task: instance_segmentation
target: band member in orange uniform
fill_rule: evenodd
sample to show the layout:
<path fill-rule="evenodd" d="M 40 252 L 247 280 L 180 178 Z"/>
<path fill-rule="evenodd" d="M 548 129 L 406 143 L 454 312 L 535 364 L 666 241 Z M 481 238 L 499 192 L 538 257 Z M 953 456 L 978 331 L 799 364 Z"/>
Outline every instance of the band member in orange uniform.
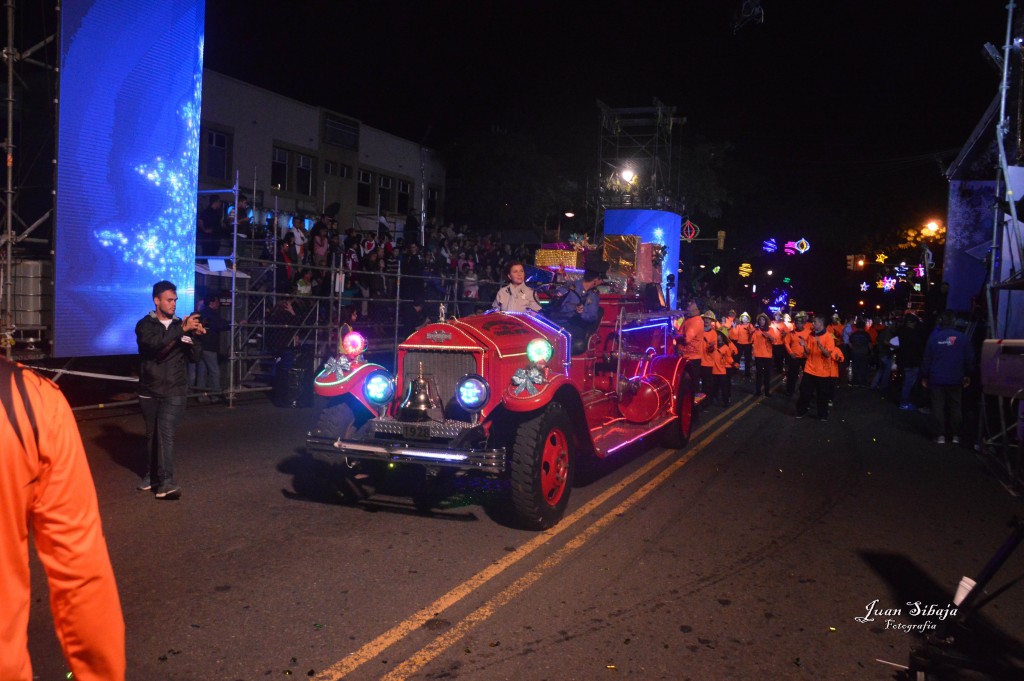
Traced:
<path fill-rule="evenodd" d="M 717 339 L 718 333 L 715 328 L 716 320 L 714 311 L 706 310 L 701 317 L 703 324 L 702 342 L 701 346 L 702 352 L 700 363 L 700 372 L 703 392 L 710 395 L 712 388 L 712 369 L 714 363 L 713 356 L 717 349 Z"/>
<path fill-rule="evenodd" d="M 809 338 L 807 355 L 796 410 L 797 419 L 805 416 L 811 401 L 812 395 L 816 397 L 817 415 L 820 420 L 827 420 L 829 412 L 829 404 L 832 394 L 832 380 L 833 367 L 841 355 L 837 350 L 834 338 L 826 329 L 824 316 L 814 316 L 813 329 Z"/>
<path fill-rule="evenodd" d="M 756 368 L 755 391 L 755 396 L 762 394 L 766 397 L 770 396 L 771 369 L 773 361 L 773 338 L 778 334 L 770 327 L 768 318 L 766 314 L 760 313 L 757 317 L 756 327 L 752 335 L 753 339 L 753 355 Z"/>
<path fill-rule="evenodd" d="M 773 359 L 774 367 L 777 372 L 783 372 L 785 365 L 785 359 L 786 353 L 784 343 L 785 338 L 788 333 L 788 329 L 784 323 L 782 313 L 776 312 L 774 315 L 774 319 L 771 323 L 771 327 L 775 332 L 772 339 L 773 351 Z"/>
<path fill-rule="evenodd" d="M 730 338 L 737 347 L 739 356 L 743 363 L 744 367 L 744 378 L 750 379 L 753 364 L 752 353 L 752 347 L 754 328 L 750 321 L 749 313 L 743 312 L 730 331 Z"/>
<path fill-rule="evenodd" d="M 798 382 L 802 373 L 807 354 L 808 339 L 812 330 L 806 325 L 807 315 L 803 312 L 797 312 L 794 317 L 794 330 L 787 335 L 784 342 L 787 353 L 786 386 L 786 395 L 792 397 L 795 393 Z"/>
<path fill-rule="evenodd" d="M 737 349 L 735 345 L 729 338 L 724 328 L 716 332 L 716 345 L 712 355 L 712 385 L 711 398 L 720 398 L 722 406 L 729 407 L 731 400 L 731 373 L 734 366 Z"/>

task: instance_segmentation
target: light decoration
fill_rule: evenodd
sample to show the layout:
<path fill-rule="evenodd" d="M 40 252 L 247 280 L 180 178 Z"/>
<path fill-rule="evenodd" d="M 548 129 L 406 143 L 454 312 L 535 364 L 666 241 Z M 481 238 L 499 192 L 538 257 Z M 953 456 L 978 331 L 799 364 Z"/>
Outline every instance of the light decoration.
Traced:
<path fill-rule="evenodd" d="M 784 277 L 783 279 L 783 283 L 787 284 L 791 283 L 791 278 L 789 277 Z"/>
<path fill-rule="evenodd" d="M 866 292 L 869 288 L 869 284 L 865 281 L 860 285 L 860 289 L 862 292 Z"/>
<path fill-rule="evenodd" d="M 909 268 L 904 264 L 899 265 L 894 268 L 897 279 L 902 282 L 906 282 L 909 272 Z"/>
<path fill-rule="evenodd" d="M 393 398 L 395 390 L 395 382 L 386 370 L 380 369 L 375 371 L 368 376 L 364 385 L 364 394 L 369 401 L 379 406 L 386 404 Z"/>
<path fill-rule="evenodd" d="M 718 274 L 720 272 L 721 268 L 721 267 L 716 265 L 712 270 L 712 271 L 714 274 Z"/>
<path fill-rule="evenodd" d="M 699 227 L 687 219 L 686 222 L 682 225 L 681 232 L 682 237 L 688 241 L 691 241 L 699 235 L 700 231 Z"/>
<path fill-rule="evenodd" d="M 810 250 L 810 244 L 805 238 L 801 238 L 801 239 L 797 241 L 795 246 L 797 251 L 801 254 L 803 254 Z"/>
<path fill-rule="evenodd" d="M 752 275 L 753 271 L 752 265 L 749 263 L 742 263 L 739 267 L 739 275 L 744 278 L 750 277 Z"/>
<path fill-rule="evenodd" d="M 792 309 L 796 307 L 797 306 L 797 302 L 796 300 L 791 298 L 788 303 L 789 307 Z"/>
<path fill-rule="evenodd" d="M 783 250 L 786 255 L 793 255 L 797 253 L 796 242 L 794 241 L 786 241 L 783 247 Z"/>
<path fill-rule="evenodd" d="M 878 253 L 876 256 L 875 262 L 880 264 L 884 264 L 888 258 L 888 255 L 887 255 L 883 253 Z"/>
<path fill-rule="evenodd" d="M 355 359 L 367 349 L 368 345 L 366 338 L 359 332 L 353 331 L 346 334 L 342 340 L 342 352 L 351 359 Z"/>
<path fill-rule="evenodd" d="M 545 339 L 538 338 L 529 342 L 526 351 L 528 360 L 533 363 L 548 362 L 553 354 L 553 348 L 549 342 Z"/>
<path fill-rule="evenodd" d="M 913 288 L 915 292 L 920 292 L 922 289 L 921 285 L 918 281 L 917 283 L 914 283 Z"/>
<path fill-rule="evenodd" d="M 778 249 L 778 244 L 774 238 L 771 238 L 763 241 L 762 248 L 765 252 L 772 253 L 776 252 Z"/>
<path fill-rule="evenodd" d="M 130 231 L 108 228 L 95 231 L 94 236 L 102 246 L 115 248 L 120 254 L 123 261 L 180 284 L 194 279 L 195 257 L 195 191 L 198 181 L 201 85 L 203 42 L 199 40 L 199 65 L 193 77 L 193 89 L 191 99 L 183 104 L 178 113 L 185 142 L 183 150 L 177 158 L 167 159 L 157 155 L 151 163 L 135 165 L 134 170 L 166 195 L 164 210 L 150 222 L 134 226 Z"/>
<path fill-rule="evenodd" d="M 474 412 L 480 410 L 488 402 L 490 395 L 490 391 L 489 386 L 484 378 L 478 374 L 471 374 L 462 378 L 458 383 L 456 387 L 456 399 L 460 405 L 468 412 Z"/>
<path fill-rule="evenodd" d="M 924 278 L 925 274 L 925 269 L 923 264 L 918 264 L 914 269 L 915 276 L 919 278 Z"/>
<path fill-rule="evenodd" d="M 882 284 L 881 288 L 885 291 L 890 292 L 894 290 L 897 282 L 896 278 L 890 277 L 885 277 L 879 282 Z"/>

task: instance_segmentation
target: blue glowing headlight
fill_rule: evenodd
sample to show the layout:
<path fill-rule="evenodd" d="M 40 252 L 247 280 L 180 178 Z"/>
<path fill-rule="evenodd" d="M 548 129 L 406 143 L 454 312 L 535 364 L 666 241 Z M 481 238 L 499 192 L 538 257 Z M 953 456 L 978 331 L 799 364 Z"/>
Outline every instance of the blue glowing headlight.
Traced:
<path fill-rule="evenodd" d="M 385 405 L 391 401 L 395 392 L 395 384 L 393 379 L 387 371 L 383 370 L 376 370 L 369 375 L 366 380 L 363 387 L 364 394 L 369 401 L 377 405 Z"/>
<path fill-rule="evenodd" d="M 465 375 L 457 384 L 455 393 L 456 399 L 462 408 L 469 412 L 476 412 L 483 408 L 488 402 L 490 395 L 489 385 L 483 377 L 477 374 Z"/>

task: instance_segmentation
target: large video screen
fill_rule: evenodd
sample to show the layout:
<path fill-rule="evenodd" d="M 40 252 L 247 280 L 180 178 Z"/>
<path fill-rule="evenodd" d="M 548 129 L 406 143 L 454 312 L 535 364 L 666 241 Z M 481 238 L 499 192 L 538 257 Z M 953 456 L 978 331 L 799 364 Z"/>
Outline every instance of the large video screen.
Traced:
<path fill-rule="evenodd" d="M 61 65 L 57 171 L 54 354 L 61 357 L 130 354 L 137 352 L 134 330 L 136 322 L 153 309 L 152 284 L 167 279 L 178 286 L 178 316 L 193 311 L 196 203 L 205 0 L 65 0 L 62 7 Z"/>

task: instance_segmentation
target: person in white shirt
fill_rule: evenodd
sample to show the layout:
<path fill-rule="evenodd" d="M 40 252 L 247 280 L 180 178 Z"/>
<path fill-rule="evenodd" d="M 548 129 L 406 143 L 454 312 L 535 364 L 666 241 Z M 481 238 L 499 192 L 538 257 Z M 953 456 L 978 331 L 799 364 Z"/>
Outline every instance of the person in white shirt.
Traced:
<path fill-rule="evenodd" d="M 540 312 L 542 308 L 533 289 L 525 284 L 525 268 L 521 262 L 514 261 L 509 264 L 507 275 L 510 283 L 499 288 L 498 292 L 492 307 L 493 309 L 508 312 L 524 312 L 529 311 Z"/>

